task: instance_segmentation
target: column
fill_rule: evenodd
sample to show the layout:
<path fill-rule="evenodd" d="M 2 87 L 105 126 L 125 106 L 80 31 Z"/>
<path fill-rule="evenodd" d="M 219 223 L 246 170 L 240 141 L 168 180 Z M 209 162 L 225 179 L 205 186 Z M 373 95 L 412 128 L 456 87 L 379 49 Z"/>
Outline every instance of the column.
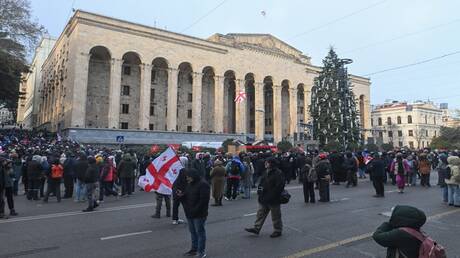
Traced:
<path fill-rule="evenodd" d="M 74 73 L 74 77 L 72 103 L 71 123 L 70 127 L 85 127 L 86 117 L 86 109 L 87 91 L 88 73 L 90 54 L 84 53 L 80 53 L 75 56 Z M 49 100 L 47 103 L 48 107 L 46 108 L 51 108 Z M 48 121 L 52 120 L 49 114 L 48 117 L 49 117 Z M 51 93 L 48 93 L 49 98 Z"/>
<path fill-rule="evenodd" d="M 178 70 L 173 68 L 169 68 L 168 71 L 168 87 L 167 114 L 167 130 L 170 131 L 176 131 L 177 121 L 177 92 L 178 74 Z"/>
<path fill-rule="evenodd" d="M 235 103 L 236 107 L 236 115 L 235 113 L 236 119 L 235 117 L 236 123 L 236 133 L 239 134 L 243 134 L 247 133 L 247 124 L 246 120 L 247 118 L 246 113 L 247 99 L 239 103 Z M 245 80 L 242 80 L 238 79 L 235 81 L 236 85 L 235 89 L 236 93 L 235 96 L 239 96 L 238 95 L 241 91 L 244 92 L 245 90 Z"/>
<path fill-rule="evenodd" d="M 264 139 L 265 131 L 265 117 L 264 96 L 263 87 L 264 87 L 263 83 L 254 83 L 255 93 L 255 136 L 256 140 L 262 140 Z"/>
<path fill-rule="evenodd" d="M 282 115 L 281 110 L 282 112 L 281 104 L 281 100 L 282 98 L 281 93 L 281 89 L 282 89 L 280 85 L 273 85 L 273 132 L 274 142 L 275 144 L 281 141 L 282 139 Z"/>
<path fill-rule="evenodd" d="M 214 122 L 214 131 L 217 133 L 222 133 L 223 131 L 223 123 L 224 97 L 224 86 L 225 78 L 222 76 L 215 76 L 215 94 L 214 113 L 215 111 L 214 117 L 215 121 Z"/>
<path fill-rule="evenodd" d="M 298 126 L 297 119 L 298 106 L 297 99 L 297 89 L 295 88 L 289 88 L 290 108 L 290 124 L 289 133 L 292 139 L 294 140 L 294 134 L 297 130 Z"/>
<path fill-rule="evenodd" d="M 194 73 L 193 83 L 192 88 L 192 131 L 195 132 L 200 132 L 201 130 L 202 118 L 201 110 L 202 100 L 202 78 L 203 74 L 201 73 Z"/>
<path fill-rule="evenodd" d="M 140 130 L 145 130 L 149 129 L 150 111 L 150 105 L 151 73 L 151 64 L 141 64 L 141 70 L 142 68 L 141 77 L 140 94 L 139 117 L 139 126 Z"/>
<path fill-rule="evenodd" d="M 111 128 L 115 128 L 115 129 L 119 128 L 120 106 L 121 84 L 121 80 L 122 66 L 123 60 L 120 59 L 112 58 L 110 74 L 110 91 L 108 119 L 108 127 Z"/>
<path fill-rule="evenodd" d="M 310 119 L 310 106 L 309 108 L 311 101 L 311 87 L 309 87 L 305 85 L 304 88 L 304 123 L 307 123 Z"/>

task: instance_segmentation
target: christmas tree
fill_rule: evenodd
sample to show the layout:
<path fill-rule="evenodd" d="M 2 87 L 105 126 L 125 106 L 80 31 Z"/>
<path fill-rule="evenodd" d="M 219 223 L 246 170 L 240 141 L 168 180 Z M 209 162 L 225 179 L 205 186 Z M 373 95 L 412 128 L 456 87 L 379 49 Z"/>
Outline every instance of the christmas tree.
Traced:
<path fill-rule="evenodd" d="M 332 47 L 323 61 L 323 69 L 315 79 L 312 89 L 310 110 L 313 123 L 313 135 L 314 139 L 319 141 L 320 146 L 338 146 L 342 150 L 350 149 L 352 146 L 356 146 L 359 142 L 360 132 L 355 100 L 354 95 L 351 89 L 351 85 L 345 65 L 352 62 L 348 59 L 339 59 Z"/>

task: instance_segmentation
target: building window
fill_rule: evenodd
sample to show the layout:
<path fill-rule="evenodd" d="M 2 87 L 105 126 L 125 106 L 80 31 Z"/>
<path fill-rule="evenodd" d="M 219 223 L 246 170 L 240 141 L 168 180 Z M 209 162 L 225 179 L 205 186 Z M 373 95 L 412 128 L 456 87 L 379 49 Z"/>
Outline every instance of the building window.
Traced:
<path fill-rule="evenodd" d="M 156 79 L 156 70 L 152 70 L 151 73 L 151 82 L 152 84 L 156 84 L 157 80 Z"/>
<path fill-rule="evenodd" d="M 434 133 L 434 137 L 437 137 L 437 131 L 435 129 Z"/>
<path fill-rule="evenodd" d="M 379 132 L 379 138 L 383 138 L 383 132 Z"/>
<path fill-rule="evenodd" d="M 410 149 L 414 149 L 414 142 L 410 141 L 409 140 L 409 145 Z"/>
<path fill-rule="evenodd" d="M 373 121 L 375 120 L 371 119 L 371 127 L 374 126 L 374 122 Z"/>
<path fill-rule="evenodd" d="M 121 125 L 121 129 L 128 129 L 128 122 L 122 122 Z"/>
<path fill-rule="evenodd" d="M 123 74 L 126 75 L 131 75 L 131 67 L 129 66 L 124 66 L 123 69 Z"/>
<path fill-rule="evenodd" d="M 402 122 L 401 118 L 399 115 L 397 118 L 397 124 L 401 124 Z"/>
<path fill-rule="evenodd" d="M 392 125 L 391 117 L 388 117 L 387 119 L 387 123 L 388 125 Z"/>
<path fill-rule="evenodd" d="M 190 109 L 188 110 L 187 111 L 187 118 L 192 118 L 192 110 Z"/>
<path fill-rule="evenodd" d="M 154 105 L 151 105 L 150 108 L 150 116 L 154 116 Z"/>
<path fill-rule="evenodd" d="M 388 131 L 388 137 L 391 138 L 393 137 L 393 132 L 392 131 Z"/>
<path fill-rule="evenodd" d="M 154 125 L 153 124 L 149 124 L 149 130 L 154 130 Z"/>
<path fill-rule="evenodd" d="M 187 126 L 187 132 L 192 132 L 192 126 Z"/>
<path fill-rule="evenodd" d="M 411 124 L 412 124 L 412 117 L 410 114 L 408 117 L 408 123 Z"/>
<path fill-rule="evenodd" d="M 193 94 L 192 93 L 188 93 L 188 102 L 192 102 L 193 100 Z"/>
<path fill-rule="evenodd" d="M 433 121 L 436 126 L 437 121 L 436 123 L 436 117 L 433 117 Z"/>
<path fill-rule="evenodd" d="M 122 104 L 122 114 L 128 114 L 129 112 L 129 104 Z"/>
<path fill-rule="evenodd" d="M 151 89 L 150 94 L 150 102 L 154 102 L 155 96 L 155 89 Z"/>
<path fill-rule="evenodd" d="M 129 96 L 130 94 L 130 86 L 126 85 L 123 85 L 122 90 L 122 95 L 125 96 Z"/>
<path fill-rule="evenodd" d="M 409 136 L 413 136 L 413 130 L 409 130 L 408 133 Z"/>
<path fill-rule="evenodd" d="M 428 119 L 426 114 L 424 118 L 425 118 L 425 124 L 428 124 Z"/>
<path fill-rule="evenodd" d="M 403 147 L 403 142 L 401 141 L 399 141 L 399 147 Z"/>
<path fill-rule="evenodd" d="M 429 132 L 430 131 L 426 130 L 426 137 L 429 137 Z"/>
<path fill-rule="evenodd" d="M 382 118 L 378 118 L 378 125 L 381 126 L 382 124 Z"/>
<path fill-rule="evenodd" d="M 402 137 L 403 135 L 403 133 L 400 129 L 398 132 L 398 137 Z"/>

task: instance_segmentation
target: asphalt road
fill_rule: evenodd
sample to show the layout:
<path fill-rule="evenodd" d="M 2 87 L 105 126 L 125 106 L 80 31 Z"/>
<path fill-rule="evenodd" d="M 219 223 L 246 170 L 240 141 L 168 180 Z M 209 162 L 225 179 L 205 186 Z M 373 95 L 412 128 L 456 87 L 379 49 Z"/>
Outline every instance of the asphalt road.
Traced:
<path fill-rule="evenodd" d="M 276 239 L 268 238 L 272 230 L 271 220 L 269 216 L 260 235 L 256 237 L 245 232 L 244 227 L 252 226 L 257 208 L 257 199 L 224 202 L 224 207 L 210 207 L 207 223 L 207 257 L 338 257 L 344 258 L 371 257 L 385 257 L 385 249 L 379 246 L 369 237 L 375 228 L 388 219 L 386 215 L 396 203 L 416 206 L 425 211 L 430 219 L 423 229 L 447 249 L 448 257 L 460 257 L 459 235 L 460 231 L 460 209 L 446 206 L 440 202 L 440 191 L 438 187 L 424 188 L 418 187 L 408 188 L 405 194 L 398 194 L 394 186 L 386 185 L 386 198 L 372 198 L 373 192 L 371 185 L 367 180 L 359 181 L 358 187 L 347 189 L 343 186 L 331 186 L 331 203 L 304 204 L 300 185 L 292 184 L 287 186 L 292 196 L 290 203 L 282 207 L 284 228 L 283 237 Z M 49 203 L 27 201 L 23 196 L 16 197 L 16 206 L 20 216 L 0 221 L 0 258 L 7 257 L 179 257 L 190 248 L 189 232 L 186 225 L 172 225 L 170 218 L 154 219 L 150 218 L 154 209 L 154 193 L 137 192 L 133 197 L 119 199 L 107 198 L 97 212 L 89 213 L 80 212 L 86 205 L 67 200 L 58 203 L 51 197 Z"/>

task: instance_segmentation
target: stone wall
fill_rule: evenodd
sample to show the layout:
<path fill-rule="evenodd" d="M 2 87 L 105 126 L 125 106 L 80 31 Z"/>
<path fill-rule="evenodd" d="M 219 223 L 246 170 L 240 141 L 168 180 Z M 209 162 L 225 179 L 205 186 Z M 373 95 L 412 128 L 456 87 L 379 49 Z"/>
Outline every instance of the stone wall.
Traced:
<path fill-rule="evenodd" d="M 108 121 L 109 97 L 110 89 L 109 91 L 110 81 L 110 60 L 96 60 L 91 57 L 88 70 L 88 86 L 87 90 L 86 113 L 86 127 L 91 128 L 108 128 Z"/>
<path fill-rule="evenodd" d="M 125 96 L 121 94 L 120 101 L 120 124 L 124 122 L 128 122 L 128 129 L 139 129 L 139 115 L 140 93 L 140 69 L 139 65 L 131 64 L 124 64 L 123 66 L 121 80 L 121 91 L 124 85 L 129 86 L 130 88 L 129 96 Z M 122 112 L 122 104 L 129 104 L 129 114 L 123 114 Z M 123 70 L 126 67 L 130 67 L 130 75 L 125 74 Z"/>

